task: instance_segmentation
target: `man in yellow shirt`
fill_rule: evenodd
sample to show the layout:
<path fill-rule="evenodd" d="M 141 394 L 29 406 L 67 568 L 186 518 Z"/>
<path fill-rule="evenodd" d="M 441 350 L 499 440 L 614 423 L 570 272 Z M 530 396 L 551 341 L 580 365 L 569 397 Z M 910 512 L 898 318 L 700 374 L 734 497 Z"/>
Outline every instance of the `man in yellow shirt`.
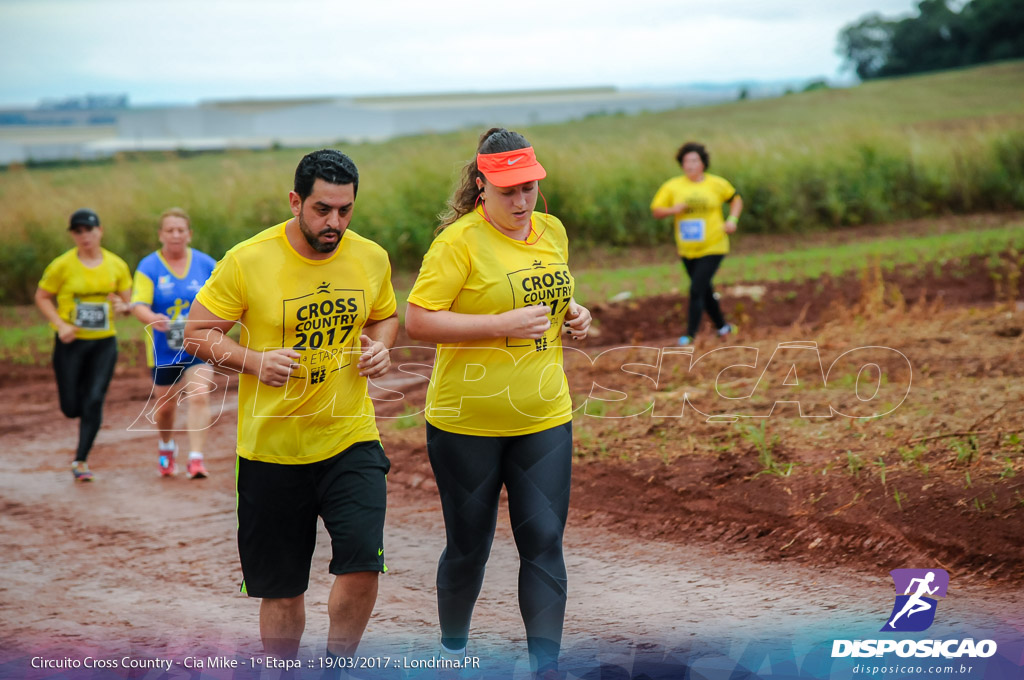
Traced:
<path fill-rule="evenodd" d="M 366 382 L 387 372 L 398 323 L 388 255 L 383 248 L 349 229 L 358 187 L 358 172 L 352 160 L 338 151 L 325 149 L 306 155 L 298 165 L 289 199 L 293 217 L 231 248 L 196 297 L 187 322 L 185 348 L 200 359 L 240 372 L 236 482 L 239 550 L 243 575 L 242 592 L 261 599 L 260 632 L 266 653 L 288 660 L 296 656 L 305 622 L 304 596 L 316 540 L 317 518 L 322 517 L 334 548 L 329 572 L 336 576 L 328 600 L 329 626 L 327 654 L 352 657 L 376 601 L 378 574 L 385 570 L 383 551 L 386 474 L 391 466 L 381 446 Z M 237 321 L 241 324 L 240 344 L 225 335 Z"/>

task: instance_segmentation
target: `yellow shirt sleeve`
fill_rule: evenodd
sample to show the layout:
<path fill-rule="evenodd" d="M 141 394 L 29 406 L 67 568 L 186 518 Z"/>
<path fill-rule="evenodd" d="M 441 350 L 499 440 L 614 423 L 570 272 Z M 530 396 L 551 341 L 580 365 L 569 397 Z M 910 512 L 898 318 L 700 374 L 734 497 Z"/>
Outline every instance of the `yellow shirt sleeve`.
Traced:
<path fill-rule="evenodd" d="M 395 311 L 397 307 L 397 303 L 391 281 L 391 270 L 390 261 L 387 261 L 386 270 L 375 300 L 372 311 L 368 318 L 375 321 L 382 320 L 390 317 Z"/>
<path fill-rule="evenodd" d="M 52 294 L 57 294 L 61 289 L 66 278 L 66 273 L 64 265 L 65 258 L 57 258 L 50 263 L 46 268 L 40 281 L 38 287 Z"/>
<path fill-rule="evenodd" d="M 458 249 L 445 241 L 435 239 L 428 250 L 410 295 L 408 301 L 430 311 L 449 310 L 464 286 L 470 273 L 470 263 Z"/>
<path fill-rule="evenodd" d="M 733 185 L 727 180 L 723 178 L 719 178 L 720 181 L 719 192 L 722 202 L 725 203 L 732 200 L 735 196 L 737 192 Z"/>
<path fill-rule="evenodd" d="M 130 269 L 125 261 L 119 258 L 117 264 L 116 284 L 118 293 L 125 290 L 131 290 L 133 281 Z"/>
<path fill-rule="evenodd" d="M 227 320 L 239 320 L 248 307 L 244 279 L 236 258 L 230 251 L 216 266 L 210 277 L 196 295 L 196 300 L 218 317 Z"/>
<path fill-rule="evenodd" d="M 131 300 L 131 304 L 144 304 L 152 307 L 154 296 L 154 282 L 145 274 L 142 271 L 136 270 L 133 283 L 133 292 Z"/>
<path fill-rule="evenodd" d="M 674 199 L 674 193 L 672 189 L 672 182 L 668 181 L 663 184 L 656 193 L 650 205 L 650 209 L 661 208 L 668 208 L 673 206 L 676 202 Z"/>

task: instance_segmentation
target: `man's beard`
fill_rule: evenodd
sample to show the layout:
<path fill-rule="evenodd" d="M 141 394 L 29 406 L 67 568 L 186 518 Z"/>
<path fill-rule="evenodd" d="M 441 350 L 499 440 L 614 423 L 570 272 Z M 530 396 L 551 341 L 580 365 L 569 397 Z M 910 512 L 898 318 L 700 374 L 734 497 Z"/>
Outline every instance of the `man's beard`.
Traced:
<path fill-rule="evenodd" d="M 300 212 L 298 219 L 301 233 L 307 242 L 309 246 L 319 253 L 331 253 L 337 248 L 341 241 L 343 232 L 339 230 L 329 228 L 322 231 L 318 234 L 314 233 L 305 222 Z M 331 233 L 337 234 L 337 241 L 330 243 L 320 242 L 320 235 Z"/>

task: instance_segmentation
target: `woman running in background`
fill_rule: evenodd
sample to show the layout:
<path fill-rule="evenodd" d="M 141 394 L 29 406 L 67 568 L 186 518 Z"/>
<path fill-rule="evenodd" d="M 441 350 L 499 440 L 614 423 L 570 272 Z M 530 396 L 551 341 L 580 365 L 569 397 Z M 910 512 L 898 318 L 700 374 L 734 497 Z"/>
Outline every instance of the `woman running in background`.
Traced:
<path fill-rule="evenodd" d="M 170 477 L 177 473 L 176 457 L 179 449 L 173 438 L 177 402 L 183 389 L 188 400 L 188 431 L 190 450 L 186 471 L 190 479 L 205 478 L 208 474 L 204 464 L 203 454 L 207 429 L 210 423 L 208 389 L 212 382 L 212 373 L 205 362 L 184 351 L 184 330 L 190 307 L 198 291 L 210 276 L 216 264 L 212 257 L 189 246 L 193 235 L 189 215 L 179 208 L 170 208 L 160 216 L 158 235 L 161 248 L 142 259 L 135 273 L 131 312 L 148 328 L 147 358 L 153 377 L 153 411 L 145 415 L 159 428 L 158 455 L 157 459 L 160 476 Z"/>
<path fill-rule="evenodd" d="M 117 313 L 128 314 L 128 302 L 131 291 L 131 273 L 124 260 L 100 246 L 103 232 L 98 215 L 90 209 L 80 209 L 71 215 L 68 226 L 76 246 L 51 261 L 45 270 L 35 294 L 35 303 L 55 332 L 53 359 L 61 411 L 69 418 L 80 418 L 76 456 L 71 466 L 75 481 L 91 481 L 93 476 L 88 466 L 87 459 L 101 425 L 105 395 L 115 368 L 118 350 L 113 315 Z"/>
<path fill-rule="evenodd" d="M 703 145 L 688 141 L 676 152 L 676 159 L 683 171 L 683 175 L 670 179 L 659 188 L 651 203 L 652 215 L 658 219 L 672 216 L 677 250 L 691 282 L 686 332 L 677 340 L 680 347 L 694 343 L 704 311 L 708 313 L 720 338 L 734 331 L 733 327 L 726 322 L 715 294 L 712 280 L 724 257 L 730 251 L 728 234 L 735 233 L 744 202 L 731 183 L 721 177 L 706 172 L 710 162 L 708 153 Z M 722 207 L 728 202 L 731 214 L 723 222 Z"/>

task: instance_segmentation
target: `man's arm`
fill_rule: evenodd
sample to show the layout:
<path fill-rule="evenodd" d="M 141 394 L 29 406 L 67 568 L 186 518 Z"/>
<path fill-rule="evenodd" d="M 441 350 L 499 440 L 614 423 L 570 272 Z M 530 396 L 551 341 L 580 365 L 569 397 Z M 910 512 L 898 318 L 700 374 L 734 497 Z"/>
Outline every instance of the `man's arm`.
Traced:
<path fill-rule="evenodd" d="M 392 316 L 376 321 L 368 321 L 364 327 L 360 340 L 362 351 L 358 364 L 359 374 L 372 379 L 383 376 L 389 369 L 391 364 L 389 351 L 396 340 L 399 326 L 397 311 Z"/>
<path fill-rule="evenodd" d="M 296 360 L 301 356 L 291 348 L 274 349 L 263 352 L 249 350 L 226 335 L 236 322 L 217 316 L 195 300 L 190 308 L 185 330 L 184 349 L 199 358 L 231 370 L 256 376 L 262 382 L 270 386 L 277 387 L 285 385 L 294 368 L 298 367 Z"/>

